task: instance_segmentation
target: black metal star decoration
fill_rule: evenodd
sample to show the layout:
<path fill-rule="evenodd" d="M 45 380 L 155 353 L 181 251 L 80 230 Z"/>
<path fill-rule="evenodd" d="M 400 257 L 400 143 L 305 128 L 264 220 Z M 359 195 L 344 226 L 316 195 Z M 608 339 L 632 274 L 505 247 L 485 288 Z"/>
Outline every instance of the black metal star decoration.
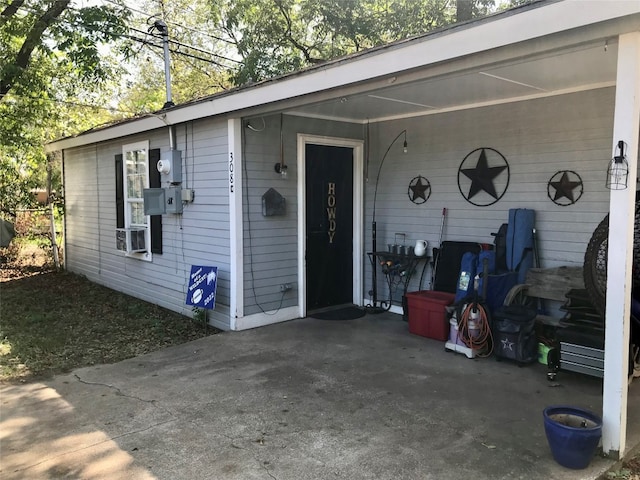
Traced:
<path fill-rule="evenodd" d="M 568 206 L 577 202 L 583 193 L 583 183 L 581 178 L 575 171 L 567 170 L 555 172 L 548 182 L 547 191 L 549 198 L 556 204 L 562 206 Z M 554 192 L 552 196 L 552 188 Z"/>
<path fill-rule="evenodd" d="M 408 189 L 408 194 L 410 201 L 416 204 L 422 204 L 426 202 L 429 198 L 431 194 L 431 187 L 430 183 L 426 178 L 419 175 L 411 180 Z"/>
<path fill-rule="evenodd" d="M 458 183 L 459 189 L 464 198 L 470 203 L 477 206 L 487 206 L 496 203 L 506 192 L 508 186 L 510 174 L 508 163 L 501 153 L 491 148 L 484 147 L 475 150 L 468 154 L 460 165 L 458 175 Z M 467 194 L 463 191 L 462 184 L 465 180 L 465 178 L 471 181 Z M 484 201 L 480 200 L 472 201 L 472 199 L 481 192 L 485 192 Z M 478 150 L 479 152 L 475 166 L 464 168 L 466 163 L 471 163 L 476 157 Z M 495 182 L 499 184 L 501 190 L 498 192 Z M 491 158 L 491 166 L 489 166 L 488 154 Z"/>

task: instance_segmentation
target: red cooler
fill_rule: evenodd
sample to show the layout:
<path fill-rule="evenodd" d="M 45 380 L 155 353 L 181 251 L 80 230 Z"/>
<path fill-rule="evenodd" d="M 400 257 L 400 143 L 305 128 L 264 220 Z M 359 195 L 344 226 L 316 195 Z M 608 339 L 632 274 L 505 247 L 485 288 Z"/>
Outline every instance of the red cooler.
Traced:
<path fill-rule="evenodd" d="M 434 291 L 419 291 L 407 293 L 406 295 L 408 310 L 408 321 L 410 333 L 442 341 L 446 341 L 449 336 L 449 324 L 446 313 L 445 307 L 452 304 L 455 298 L 455 294 L 451 293 Z"/>

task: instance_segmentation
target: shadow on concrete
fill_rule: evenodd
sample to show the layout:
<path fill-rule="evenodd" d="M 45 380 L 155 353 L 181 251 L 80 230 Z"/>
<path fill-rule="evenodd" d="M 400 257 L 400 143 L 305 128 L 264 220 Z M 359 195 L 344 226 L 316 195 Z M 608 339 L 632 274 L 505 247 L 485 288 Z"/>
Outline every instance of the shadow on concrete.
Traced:
<path fill-rule="evenodd" d="M 521 368 L 511 363 L 465 356 L 444 351 L 443 343 L 409 334 L 400 317 L 386 313 L 348 321 L 299 320 L 243 332 L 219 334 L 111 365 L 84 368 L 44 383 L 2 387 L 2 460 L 0 476 L 9 479 L 25 478 L 240 479 L 486 479 L 595 479 L 614 462 L 597 456 L 585 471 L 568 470 L 553 461 L 543 432 L 542 409 L 551 404 L 572 404 L 600 413 L 602 384 L 599 379 L 562 371 L 554 384 L 546 379 L 546 367 L 537 364 Z M 629 391 L 629 448 L 640 442 L 640 382 L 634 382 Z"/>

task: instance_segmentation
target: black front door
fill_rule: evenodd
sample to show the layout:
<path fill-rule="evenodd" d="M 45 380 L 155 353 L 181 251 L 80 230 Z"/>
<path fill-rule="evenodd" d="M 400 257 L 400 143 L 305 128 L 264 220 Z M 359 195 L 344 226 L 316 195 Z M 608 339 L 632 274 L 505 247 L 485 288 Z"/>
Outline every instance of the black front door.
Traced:
<path fill-rule="evenodd" d="M 353 148 L 306 144 L 306 261 L 307 309 L 312 310 L 337 305 L 352 303 L 353 281 Z"/>

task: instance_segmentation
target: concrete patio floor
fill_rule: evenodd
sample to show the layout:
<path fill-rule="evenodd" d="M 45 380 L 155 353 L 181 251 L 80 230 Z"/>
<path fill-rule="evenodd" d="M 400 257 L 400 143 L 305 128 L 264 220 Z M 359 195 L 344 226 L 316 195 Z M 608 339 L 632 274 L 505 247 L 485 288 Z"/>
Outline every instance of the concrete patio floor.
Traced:
<path fill-rule="evenodd" d="M 543 407 L 553 404 L 571 404 L 601 413 L 601 380 L 572 373 L 560 373 L 556 383 L 548 382 L 542 364 L 521 368 L 509 363 L 445 352 L 442 343 L 410 334 L 399 316 L 384 313 L 349 321 L 298 320 L 238 333 L 224 333 L 115 364 L 84 368 L 45 382 L 1 387 L 0 477 L 4 479 L 80 478 L 85 479 L 338 479 L 595 479 L 615 462 L 597 456 L 586 470 L 569 470 L 555 463 L 547 446 L 542 419 Z M 629 447 L 640 443 L 640 381 L 629 387 Z"/>

